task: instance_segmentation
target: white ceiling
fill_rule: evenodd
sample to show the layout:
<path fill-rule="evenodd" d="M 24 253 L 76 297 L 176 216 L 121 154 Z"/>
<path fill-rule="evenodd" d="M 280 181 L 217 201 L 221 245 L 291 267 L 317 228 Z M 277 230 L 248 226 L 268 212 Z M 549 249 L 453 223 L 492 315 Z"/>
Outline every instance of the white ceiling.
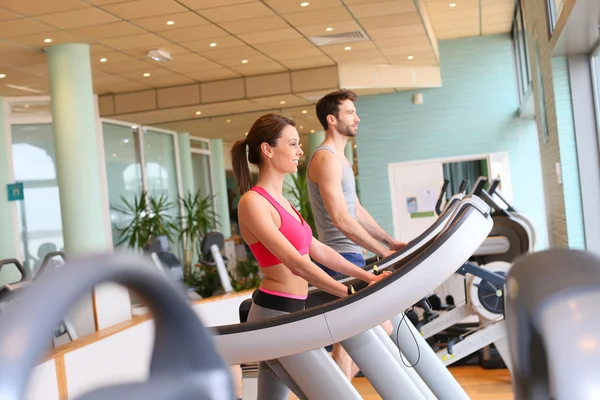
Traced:
<path fill-rule="evenodd" d="M 43 49 L 49 45 L 74 42 L 90 44 L 94 91 L 98 94 L 132 92 L 234 78 L 345 64 L 371 64 L 419 66 L 438 65 L 437 40 L 510 32 L 515 0 L 346 0 L 308 0 L 304 7 L 301 0 L 20 0 L 0 0 L 0 96 L 27 96 L 49 93 L 46 59 Z M 286 107 L 285 112 L 298 118 L 305 134 L 319 128 L 314 115 L 314 101 L 288 94 L 277 98 L 229 101 L 214 105 L 219 111 L 196 116 L 191 105 L 184 110 L 191 118 L 180 118 L 175 107 L 170 114 L 160 111 L 122 115 L 135 123 L 153 123 L 207 137 L 235 138 L 249 129 L 249 124 L 261 113 Z M 309 38 L 356 31 L 365 33 L 365 41 L 317 46 Z M 151 49 L 165 50 L 174 57 L 169 63 L 157 63 L 146 56 Z M 362 90 L 366 94 L 394 91 L 394 89 Z M 278 106 L 286 100 L 285 107 Z"/>

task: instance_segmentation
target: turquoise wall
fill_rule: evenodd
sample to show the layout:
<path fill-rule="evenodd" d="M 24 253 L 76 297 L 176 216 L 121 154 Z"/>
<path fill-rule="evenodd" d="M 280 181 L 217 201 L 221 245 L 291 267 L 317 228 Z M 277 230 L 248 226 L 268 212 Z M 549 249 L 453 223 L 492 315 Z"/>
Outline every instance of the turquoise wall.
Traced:
<path fill-rule="evenodd" d="M 584 223 L 583 219 L 580 184 L 572 102 L 570 87 L 568 63 L 566 56 L 552 58 L 553 82 L 557 119 L 564 197 L 568 239 L 570 248 L 585 249 Z"/>
<path fill-rule="evenodd" d="M 424 104 L 415 106 L 412 102 L 413 91 L 361 97 L 356 105 L 361 122 L 357 142 L 361 202 L 388 232 L 393 233 L 393 225 L 387 164 L 427 159 L 499 152 L 509 152 L 514 206 L 533 221 L 538 235 L 538 249 L 547 247 L 548 240 L 538 140 L 535 121 L 518 118 L 517 113 L 519 107 L 511 39 L 508 35 L 495 35 L 439 42 L 443 87 L 423 90 Z"/>

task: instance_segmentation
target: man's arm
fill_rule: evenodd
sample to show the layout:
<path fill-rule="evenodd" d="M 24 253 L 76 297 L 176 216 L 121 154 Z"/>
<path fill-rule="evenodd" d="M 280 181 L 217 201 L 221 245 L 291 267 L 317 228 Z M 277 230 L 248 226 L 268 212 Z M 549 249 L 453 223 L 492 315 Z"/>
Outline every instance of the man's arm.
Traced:
<path fill-rule="evenodd" d="M 342 169 L 339 161 L 336 156 L 328 152 L 322 151 L 316 154 L 311 163 L 309 174 L 311 179 L 319 185 L 320 193 L 327 211 L 335 227 L 353 242 L 382 257 L 388 256 L 389 252 L 384 246 L 371 236 L 367 230 L 355 219 L 349 213 L 344 196 L 341 183 L 342 175 Z"/>
<path fill-rule="evenodd" d="M 381 227 L 364 207 L 360 203 L 357 196 L 356 201 L 356 214 L 358 221 L 363 228 L 373 237 L 387 246 L 390 250 L 399 250 L 407 244 L 397 241 L 392 237 Z"/>

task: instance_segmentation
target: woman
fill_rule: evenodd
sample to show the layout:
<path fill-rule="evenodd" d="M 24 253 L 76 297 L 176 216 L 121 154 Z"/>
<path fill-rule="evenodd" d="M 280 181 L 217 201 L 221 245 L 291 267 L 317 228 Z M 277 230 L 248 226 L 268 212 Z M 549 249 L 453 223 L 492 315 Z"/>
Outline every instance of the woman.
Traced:
<path fill-rule="evenodd" d="M 257 260 L 264 278 L 254 297 L 248 317 L 249 322 L 275 317 L 304 309 L 309 284 L 340 297 L 348 296 L 354 290 L 335 280 L 312 262 L 311 258 L 342 274 L 354 277 L 370 284 L 381 279 L 389 273 L 376 276 L 367 272 L 348 261 L 332 249 L 313 238 L 311 228 L 283 196 L 283 185 L 285 174 L 297 172 L 299 160 L 303 153 L 299 141 L 299 136 L 293 121 L 283 116 L 267 114 L 257 120 L 248 133 L 246 139 L 236 142 L 231 151 L 234 173 L 242 196 L 238 205 L 238 216 L 240 233 Z M 287 399 L 293 384 L 287 378 L 287 373 L 276 360 L 259 363 L 258 390 L 258 399 Z M 248 162 L 259 167 L 259 181 L 253 187 Z"/>

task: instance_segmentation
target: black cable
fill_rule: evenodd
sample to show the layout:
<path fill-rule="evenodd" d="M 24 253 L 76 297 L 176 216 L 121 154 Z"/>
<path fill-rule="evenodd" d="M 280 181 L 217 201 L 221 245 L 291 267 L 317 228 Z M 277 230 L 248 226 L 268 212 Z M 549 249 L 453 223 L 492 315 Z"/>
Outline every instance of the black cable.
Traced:
<path fill-rule="evenodd" d="M 410 326 L 406 322 L 407 327 L 413 338 L 415 342 L 415 344 L 417 348 L 417 355 L 418 353 L 417 359 L 413 365 L 408 365 L 403 359 L 403 355 L 401 351 L 400 353 L 400 357 L 404 365 L 408 368 L 413 368 L 419 363 L 421 355 L 419 346 L 414 335 L 414 334 L 410 328 Z M 396 343 L 398 346 L 399 340 L 399 333 L 400 327 L 405 318 L 406 318 L 407 312 L 412 312 L 414 309 L 414 307 L 410 307 L 409 309 L 405 310 L 404 314 L 397 327 L 396 338 Z"/>

